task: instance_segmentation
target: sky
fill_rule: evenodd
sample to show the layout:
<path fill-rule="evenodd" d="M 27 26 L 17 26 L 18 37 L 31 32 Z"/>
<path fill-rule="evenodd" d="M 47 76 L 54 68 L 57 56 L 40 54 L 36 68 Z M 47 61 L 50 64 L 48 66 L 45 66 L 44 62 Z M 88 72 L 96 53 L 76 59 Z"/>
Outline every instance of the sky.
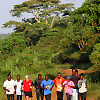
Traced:
<path fill-rule="evenodd" d="M 12 20 L 15 21 L 21 21 L 22 18 L 29 18 L 33 17 L 32 14 L 23 14 L 20 18 L 16 17 L 12 17 L 11 15 L 12 14 L 8 12 L 12 9 L 13 9 L 14 6 L 13 5 L 17 4 L 21 4 L 23 2 L 28 0 L 0 0 L 0 34 L 5 34 L 13 32 L 13 29 L 11 28 L 2 28 L 3 24 L 7 22 Z M 75 8 L 81 7 L 82 3 L 86 0 L 61 0 L 61 3 L 74 3 L 75 4 Z"/>

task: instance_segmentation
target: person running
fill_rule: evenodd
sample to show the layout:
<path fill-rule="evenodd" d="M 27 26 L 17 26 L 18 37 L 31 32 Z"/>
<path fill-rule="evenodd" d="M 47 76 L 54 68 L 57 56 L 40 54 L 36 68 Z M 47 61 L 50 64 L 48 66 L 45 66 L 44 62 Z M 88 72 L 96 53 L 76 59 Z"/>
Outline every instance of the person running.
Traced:
<path fill-rule="evenodd" d="M 41 83 L 43 80 L 41 74 L 39 74 L 38 77 L 34 82 L 34 86 L 36 89 L 36 94 L 37 100 L 40 100 L 39 97 L 41 97 L 41 100 L 42 100 L 43 100 L 44 94 L 44 90 L 40 88 Z"/>
<path fill-rule="evenodd" d="M 67 99 L 67 100 L 71 100 L 72 92 L 72 88 L 76 87 L 75 86 L 73 82 L 73 81 L 70 80 L 70 76 L 67 76 L 67 80 L 63 83 L 64 88 L 65 86 L 65 91 Z"/>
<path fill-rule="evenodd" d="M 63 88 L 62 84 L 64 83 L 65 79 L 61 77 L 61 73 L 58 73 L 57 76 L 58 77 L 54 79 L 54 81 L 57 93 L 57 100 L 63 100 Z"/>
<path fill-rule="evenodd" d="M 77 75 L 80 77 L 79 73 L 78 75 L 78 71 L 77 69 L 75 70 L 76 74 Z"/>
<path fill-rule="evenodd" d="M 32 93 L 33 81 L 29 79 L 29 76 L 27 75 L 26 74 L 25 79 L 21 84 L 22 89 L 23 88 L 26 100 L 33 100 L 31 99 L 32 97 Z"/>
<path fill-rule="evenodd" d="M 22 99 L 23 93 L 21 87 L 22 80 L 20 80 L 20 75 L 17 75 L 17 79 L 15 83 L 16 83 L 16 94 L 17 100 L 23 100 Z M 20 98 L 21 99 L 19 99 L 19 98 Z"/>
<path fill-rule="evenodd" d="M 86 100 L 86 95 L 87 89 L 86 89 L 88 85 L 87 81 L 86 80 L 85 78 L 84 80 L 84 74 L 82 72 L 80 78 L 81 78 L 78 82 L 79 94 L 79 100 L 80 100 L 80 96 L 81 98 L 81 100 L 83 100 L 84 97 L 84 100 Z"/>
<path fill-rule="evenodd" d="M 73 60 L 73 65 L 74 69 L 76 66 L 76 62 L 77 61 Z"/>
<path fill-rule="evenodd" d="M 44 93 L 46 100 L 51 100 L 51 97 L 52 89 L 54 85 L 53 81 L 50 79 L 49 79 L 48 75 L 45 75 L 45 80 L 43 80 L 41 84 L 41 88 L 44 89 Z"/>
<path fill-rule="evenodd" d="M 7 98 L 9 100 L 10 100 L 11 97 L 11 100 L 14 100 L 15 87 L 15 81 L 11 79 L 11 75 L 9 75 L 6 77 L 9 79 L 5 81 L 3 85 L 3 89 L 6 90 Z"/>
<path fill-rule="evenodd" d="M 75 69 L 72 69 L 72 75 L 70 76 L 70 80 L 74 82 L 75 86 L 76 87 L 71 90 L 73 91 L 72 98 L 74 100 L 78 100 L 79 97 L 78 92 L 78 80 L 81 78 L 77 75 L 76 74 Z"/>

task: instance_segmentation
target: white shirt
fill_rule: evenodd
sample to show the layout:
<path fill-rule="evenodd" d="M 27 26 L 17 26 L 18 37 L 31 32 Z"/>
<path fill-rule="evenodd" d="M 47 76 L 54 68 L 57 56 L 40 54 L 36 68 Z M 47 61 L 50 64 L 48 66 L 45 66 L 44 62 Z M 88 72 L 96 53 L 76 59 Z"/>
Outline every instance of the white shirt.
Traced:
<path fill-rule="evenodd" d="M 11 79 L 11 81 L 6 80 L 4 83 L 3 87 L 7 87 L 5 88 L 11 91 L 10 92 L 6 91 L 6 94 L 14 94 L 15 88 L 14 90 L 15 82 L 15 81 Z"/>
<path fill-rule="evenodd" d="M 16 95 L 22 95 L 21 86 L 22 80 L 19 81 L 21 82 L 17 82 L 17 79 L 16 81 L 16 87 L 17 85 L 16 91 Z"/>
<path fill-rule="evenodd" d="M 82 83 L 81 89 L 80 87 L 79 89 L 79 93 L 82 93 L 87 92 L 86 86 L 85 83 Z"/>

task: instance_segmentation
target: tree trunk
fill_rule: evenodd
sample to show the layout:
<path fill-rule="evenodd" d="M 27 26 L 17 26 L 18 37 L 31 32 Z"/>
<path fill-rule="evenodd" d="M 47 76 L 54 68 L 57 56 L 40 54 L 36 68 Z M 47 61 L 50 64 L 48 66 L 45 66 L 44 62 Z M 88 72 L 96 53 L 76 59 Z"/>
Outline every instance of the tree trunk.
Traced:
<path fill-rule="evenodd" d="M 32 14 L 34 15 L 35 19 L 38 23 L 40 23 L 40 19 L 36 17 L 35 13 L 33 12 Z"/>
<path fill-rule="evenodd" d="M 79 43 L 77 43 L 80 50 L 82 51 L 82 48 L 81 48 Z"/>
<path fill-rule="evenodd" d="M 46 19 L 46 25 L 48 22 L 46 17 Z"/>
<path fill-rule="evenodd" d="M 51 28 L 52 28 L 56 15 L 53 17 L 53 19 L 51 24 Z"/>
<path fill-rule="evenodd" d="M 83 49 L 84 49 L 84 46 L 82 41 L 80 41 L 80 43 Z"/>

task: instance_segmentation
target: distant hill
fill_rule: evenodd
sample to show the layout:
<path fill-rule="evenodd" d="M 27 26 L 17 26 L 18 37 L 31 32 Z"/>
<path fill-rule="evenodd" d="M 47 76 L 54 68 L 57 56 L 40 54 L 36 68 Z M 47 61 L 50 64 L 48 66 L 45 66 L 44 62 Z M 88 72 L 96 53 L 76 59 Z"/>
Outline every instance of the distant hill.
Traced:
<path fill-rule="evenodd" d="M 10 33 L 6 34 L 0 34 L 1 40 L 2 40 L 8 37 L 9 34 L 10 36 Z"/>

